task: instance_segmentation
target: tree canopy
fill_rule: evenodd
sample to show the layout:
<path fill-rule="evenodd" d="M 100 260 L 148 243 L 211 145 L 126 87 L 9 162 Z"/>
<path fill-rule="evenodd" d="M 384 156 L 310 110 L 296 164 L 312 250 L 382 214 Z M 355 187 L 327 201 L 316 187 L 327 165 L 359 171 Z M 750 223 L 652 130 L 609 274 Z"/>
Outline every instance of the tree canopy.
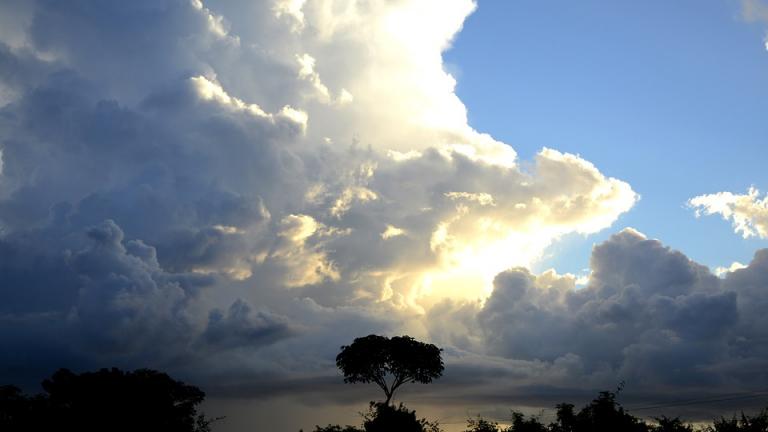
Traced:
<path fill-rule="evenodd" d="M 173 379 L 164 373 L 147 369 L 125 372 L 114 368 L 77 374 L 65 369 L 60 369 L 42 383 L 45 393 L 30 397 L 23 394 L 18 388 L 11 386 L 0 387 L 0 430 L 11 432 L 46 430 L 77 430 L 83 432 L 109 431 L 118 432 L 152 431 L 175 432 L 208 432 L 211 421 L 197 412 L 197 406 L 203 401 L 205 394 L 198 388 Z"/>
<path fill-rule="evenodd" d="M 389 404 L 396 390 L 405 383 L 428 383 L 441 376 L 444 368 L 440 349 L 434 345 L 421 342 L 407 336 L 397 336 L 390 338 L 377 335 L 371 335 L 363 337 L 356 338 L 351 345 L 341 347 L 341 351 L 336 358 L 336 364 L 343 374 L 346 383 L 375 383 L 384 391 L 386 398 L 384 404 Z"/>

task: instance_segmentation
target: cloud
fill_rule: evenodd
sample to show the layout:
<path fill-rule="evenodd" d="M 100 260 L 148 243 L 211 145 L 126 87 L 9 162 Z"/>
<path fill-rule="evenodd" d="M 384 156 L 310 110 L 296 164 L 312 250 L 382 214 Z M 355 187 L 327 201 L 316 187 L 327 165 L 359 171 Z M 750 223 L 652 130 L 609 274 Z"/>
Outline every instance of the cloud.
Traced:
<path fill-rule="evenodd" d="M 147 366 L 180 372 L 206 383 L 264 389 L 272 382 L 316 382 L 336 373 L 332 359 L 340 345 L 368 332 L 429 336 L 429 316 L 458 324 L 439 333 L 457 351 L 487 362 L 485 329 L 511 318 L 491 306 L 504 300 L 501 271 L 534 263 L 548 246 L 568 233 L 593 233 L 608 227 L 639 199 L 626 182 L 606 176 L 582 157 L 544 148 L 530 161 L 519 161 L 513 148 L 471 128 L 441 56 L 476 6 L 471 0 L 374 2 L 342 1 L 196 1 L 178 0 L 118 2 L 40 0 L 0 4 L 0 17 L 17 16 L 20 24 L 0 28 L 0 305 L 1 379 L 39 379 L 55 367 Z M 581 359 L 556 352 L 531 364 L 542 353 L 532 348 L 514 362 L 544 376 L 556 369 L 561 377 Z M 501 331 L 495 356 L 513 353 Z M 553 274 L 539 277 L 563 287 L 570 283 Z"/>
<path fill-rule="evenodd" d="M 641 375 L 646 385 L 653 376 L 663 382 L 673 376 L 662 376 L 666 368 L 643 356 L 679 349 L 706 362 L 707 357 L 698 352 L 704 349 L 710 356 L 720 352 L 719 339 L 737 322 L 736 293 L 721 288 L 719 280 L 704 267 L 632 230 L 625 230 L 594 248 L 591 264 L 592 273 L 587 287 L 576 289 L 573 277 L 562 277 L 550 272 L 535 277 L 523 269 L 511 270 L 496 276 L 494 292 L 479 315 L 488 339 L 488 346 L 495 354 L 531 360 L 555 361 L 565 355 L 575 355 L 582 363 L 586 374 L 595 374 L 607 371 L 630 378 L 635 373 Z M 691 359 L 679 357 L 680 368 Z M 632 369 L 640 366 L 649 370 L 640 372 Z M 678 369 L 675 379 L 684 379 Z M 695 368 L 688 368 L 690 374 L 698 373 Z"/>
<path fill-rule="evenodd" d="M 594 248 L 591 263 L 592 274 L 586 287 L 576 287 L 574 276 L 562 276 L 551 270 L 536 276 L 522 267 L 499 273 L 494 282 L 494 291 L 484 304 L 446 304 L 433 308 L 429 327 L 432 338 L 457 349 L 447 351 L 449 365 L 459 365 L 455 375 L 447 368 L 450 384 L 461 398 L 494 404 L 492 395 L 504 394 L 506 404 L 542 406 L 566 399 L 584 400 L 583 389 L 611 389 L 621 380 L 627 383 L 625 398 L 638 404 L 665 400 L 667 394 L 696 396 L 763 389 L 767 383 L 755 369 L 764 364 L 766 329 L 765 317 L 759 311 L 768 301 L 765 289 L 767 250 L 758 251 L 750 264 L 718 278 L 703 266 L 634 230 L 626 229 Z M 705 420 L 720 408 L 712 404 L 687 411 L 687 415 Z"/>
<path fill-rule="evenodd" d="M 747 194 L 740 195 L 729 192 L 720 192 L 715 194 L 703 195 L 692 198 L 688 202 L 689 207 L 694 208 L 696 212 L 696 216 L 720 214 L 726 220 L 731 220 L 734 230 L 745 238 L 756 236 L 763 238 L 768 237 L 768 197 L 760 199 L 758 190 L 753 187 L 748 190 Z"/>
<path fill-rule="evenodd" d="M 245 302 L 238 298 L 229 308 L 226 312 L 215 309 L 210 312 L 207 326 L 202 336 L 207 345 L 219 349 L 235 348 L 240 349 L 246 349 L 272 343 L 288 336 L 292 333 L 291 325 L 286 319 L 267 312 L 259 312 L 253 313 L 251 307 Z"/>
<path fill-rule="evenodd" d="M 726 267 L 717 267 L 714 271 L 715 274 L 720 277 L 723 277 L 728 274 L 741 269 L 746 268 L 746 265 L 739 262 L 732 262 L 730 266 Z"/>

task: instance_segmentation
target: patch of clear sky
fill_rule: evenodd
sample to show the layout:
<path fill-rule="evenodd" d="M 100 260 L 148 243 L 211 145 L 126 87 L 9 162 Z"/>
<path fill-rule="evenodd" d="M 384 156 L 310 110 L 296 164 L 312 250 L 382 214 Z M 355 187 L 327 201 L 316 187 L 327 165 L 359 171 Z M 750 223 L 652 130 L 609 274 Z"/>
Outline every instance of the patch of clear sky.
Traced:
<path fill-rule="evenodd" d="M 643 198 L 606 231 L 588 237 L 572 235 L 555 244 L 534 271 L 554 267 L 560 272 L 578 272 L 587 267 L 592 246 L 628 225 L 681 251 L 693 259 L 712 268 L 736 261 L 748 263 L 757 248 L 768 247 L 768 240 L 742 239 L 719 215 L 696 219 L 684 203 L 696 195 L 725 191 L 744 193 L 752 185 L 768 191 L 768 53 L 763 43 L 768 24 L 745 22 L 737 0 L 550 0 L 479 0 L 478 10 L 470 17 L 450 50 L 444 56 L 449 69 L 458 79 L 457 92 L 468 108 L 471 126 L 513 146 L 522 160 L 530 160 L 543 146 L 578 154 L 595 164 L 604 174 L 627 181 Z"/>

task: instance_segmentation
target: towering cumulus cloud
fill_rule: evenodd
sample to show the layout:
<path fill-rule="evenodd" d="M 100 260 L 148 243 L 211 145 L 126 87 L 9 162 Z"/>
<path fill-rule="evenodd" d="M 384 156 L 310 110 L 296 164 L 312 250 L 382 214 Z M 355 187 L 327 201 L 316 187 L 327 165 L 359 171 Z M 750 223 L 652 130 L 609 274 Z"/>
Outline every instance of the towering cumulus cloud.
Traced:
<path fill-rule="evenodd" d="M 291 382 L 296 392 L 335 374 L 332 361 L 339 345 L 368 332 L 413 334 L 444 345 L 449 363 L 446 380 L 467 389 L 491 376 L 507 389 L 602 387 L 627 378 L 649 393 L 673 387 L 693 391 L 715 383 L 734 389 L 767 383 L 758 373 L 764 358 L 767 254 L 759 251 L 750 265 L 715 278 L 706 268 L 629 229 L 595 248 L 589 285 L 577 290 L 573 277 L 526 271 L 557 238 L 569 233 L 593 233 L 608 227 L 638 199 L 628 184 L 605 176 L 587 160 L 552 149 L 542 149 L 532 160 L 521 164 L 513 148 L 471 128 L 441 56 L 476 5 L 470 0 L 261 0 L 136 0 L 131 2 L 11 0 L 0 3 L 0 346 L 0 381 L 36 381 L 56 367 L 147 366 L 187 374 L 223 393 L 264 397 Z M 741 234 L 765 237 L 765 202 L 754 191 L 745 196 L 722 194 L 695 198 L 691 205 L 732 219 Z"/>
<path fill-rule="evenodd" d="M 0 315 L 5 346 L 2 371 L 31 376 L 61 364 L 80 366 L 113 362 L 192 370 L 203 361 L 293 374 L 318 368 L 332 349 L 354 336 L 339 328 L 352 319 L 354 331 L 420 331 L 426 311 L 445 298 L 474 299 L 488 295 L 494 275 L 510 266 L 531 264 L 553 240 L 569 232 L 591 233 L 608 226 L 637 199 L 628 184 L 604 176 L 586 160 L 550 149 L 540 151 L 530 169 L 521 169 L 512 148 L 468 127 L 465 108 L 453 92 L 455 80 L 443 70 L 441 55 L 475 6 L 472 1 L 215 1 L 41 2 L 4 2 L 2 13 L 14 25 L 3 26 L 0 53 L 2 170 L 0 176 Z M 270 346 L 279 352 L 311 359 L 300 366 L 270 357 Z M 259 366 L 246 354 L 260 351 Z M 305 339 L 323 340 L 313 348 Z"/>

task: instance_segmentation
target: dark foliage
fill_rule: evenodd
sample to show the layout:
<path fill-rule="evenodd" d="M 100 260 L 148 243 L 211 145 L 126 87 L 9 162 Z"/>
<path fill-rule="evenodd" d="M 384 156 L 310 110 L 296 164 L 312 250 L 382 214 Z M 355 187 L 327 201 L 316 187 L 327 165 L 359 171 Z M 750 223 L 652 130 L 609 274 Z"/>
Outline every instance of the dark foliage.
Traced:
<path fill-rule="evenodd" d="M 47 400 L 41 397 L 28 397 L 23 394 L 20 389 L 14 386 L 0 386 L 0 431 L 6 431 L 25 430 L 26 425 L 39 424 L 41 418 L 45 413 L 48 406 Z"/>
<path fill-rule="evenodd" d="M 429 432 L 442 432 L 437 423 L 417 418 L 415 411 L 408 410 L 402 403 L 397 407 L 382 403 L 370 402 L 369 411 L 363 417 L 363 422 L 362 429 L 351 426 L 329 425 L 325 427 L 316 426 L 314 432 Z"/>
<path fill-rule="evenodd" d="M 660 417 L 655 419 L 658 425 L 651 427 L 650 431 L 657 432 L 695 432 L 692 426 L 684 423 L 683 421 L 678 418 L 669 418 L 665 416 Z"/>
<path fill-rule="evenodd" d="M 678 418 L 659 417 L 655 419 L 658 424 L 650 425 L 644 421 L 627 413 L 616 400 L 616 394 L 612 392 L 601 392 L 598 397 L 576 413 L 572 404 L 563 403 L 556 406 L 556 420 L 548 425 L 544 425 L 537 417 L 526 418 L 522 413 L 513 412 L 511 418 L 511 426 L 505 429 L 500 428 L 497 423 L 488 421 L 481 418 L 468 420 L 468 426 L 465 432 L 639 432 L 693 432 L 692 426 L 686 424 Z M 713 429 L 706 432 L 752 432 L 752 429 Z M 726 423 L 741 422 L 735 419 L 726 419 Z M 768 432 L 768 430 L 755 429 L 760 432 Z M 754 417 L 747 421 L 754 423 Z"/>
<path fill-rule="evenodd" d="M 471 418 L 467 420 L 467 428 L 464 432 L 499 432 L 499 427 L 498 423 L 494 422 L 479 417 L 476 419 L 471 419 Z"/>
<path fill-rule="evenodd" d="M 512 412 L 512 425 L 507 430 L 510 432 L 548 432 L 547 427 L 542 424 L 536 417 L 531 417 L 527 419 L 525 417 L 522 413 L 516 412 Z"/>
<path fill-rule="evenodd" d="M 648 426 L 641 420 L 627 413 L 621 405 L 616 402 L 616 394 L 608 391 L 599 392 L 599 396 L 583 409 L 576 415 L 573 430 L 577 432 L 583 431 L 600 432 L 613 432 L 617 431 L 632 432 L 644 432 L 648 431 Z"/>
<path fill-rule="evenodd" d="M 551 432 L 575 432 L 576 424 L 576 415 L 574 411 L 574 404 L 562 403 L 556 406 L 556 421 L 549 426 Z"/>
<path fill-rule="evenodd" d="M 729 418 L 722 417 L 715 420 L 712 426 L 706 429 L 707 432 L 768 432 L 768 409 L 766 409 L 755 416 L 751 417 L 742 413 L 738 419 L 735 415 L 733 417 Z"/>
<path fill-rule="evenodd" d="M 434 345 L 420 342 L 408 336 L 398 336 L 390 338 L 376 335 L 371 335 L 364 337 L 356 338 L 350 346 L 342 346 L 336 360 L 337 367 L 343 372 L 345 383 L 376 383 L 384 392 L 386 397 L 385 404 L 389 404 L 395 391 L 402 385 L 406 383 L 429 383 L 434 379 L 440 377 L 444 369 L 444 365 L 441 356 L 441 350 Z"/>
<path fill-rule="evenodd" d="M 77 374 L 63 368 L 41 383 L 45 393 L 34 397 L 25 396 L 17 388 L 10 386 L 0 388 L 0 431 L 19 432 L 53 430 L 76 430 L 82 432 L 100 431 L 129 432 L 142 431 L 155 432 L 209 432 L 211 420 L 198 413 L 196 408 L 203 400 L 205 395 L 200 389 L 172 379 L 167 374 L 145 369 L 127 372 L 112 368 Z"/>
<path fill-rule="evenodd" d="M 439 432 L 440 430 L 437 424 L 430 422 L 425 419 L 418 419 L 414 411 L 408 410 L 402 403 L 397 407 L 384 403 L 377 403 L 371 402 L 369 412 L 366 416 L 363 424 L 365 432 Z"/>
<path fill-rule="evenodd" d="M 408 336 L 388 338 L 376 334 L 355 339 L 351 345 L 341 347 L 341 351 L 336 360 L 337 367 L 341 370 L 347 383 L 376 383 L 384 392 L 387 400 L 382 403 L 371 402 L 369 412 L 364 418 L 363 429 L 347 426 L 329 425 L 324 428 L 317 426 L 315 432 L 440 432 L 438 425 L 416 417 L 415 411 L 408 410 L 401 404 L 397 407 L 389 405 L 393 394 L 404 383 L 428 383 L 441 376 L 444 368 L 440 349 L 433 345 L 420 342 Z M 538 417 L 528 417 L 518 412 L 512 412 L 510 426 L 504 429 L 498 423 L 480 418 L 467 420 L 467 432 L 694 432 L 694 428 L 680 419 L 663 416 L 654 419 L 656 423 L 649 423 L 628 413 L 615 398 L 624 386 L 623 381 L 616 392 L 606 391 L 600 392 L 597 397 L 576 413 L 574 404 L 563 403 L 556 405 L 556 420 L 548 425 L 543 424 Z M 739 417 L 716 419 L 711 426 L 697 430 L 701 432 L 768 432 L 768 409 L 753 417 L 743 414 Z"/>
<path fill-rule="evenodd" d="M 599 396 L 577 413 L 574 412 L 574 405 L 565 403 L 557 405 L 556 421 L 547 426 L 542 423 L 535 417 L 526 418 L 522 413 L 512 412 L 511 426 L 503 432 L 614 432 L 618 431 L 627 432 L 650 432 L 649 427 L 641 420 L 629 414 L 615 400 L 616 394 L 612 392 L 601 392 Z M 467 432 L 485 432 L 485 430 L 477 427 Z M 489 432 L 495 430 L 488 427 Z"/>
<path fill-rule="evenodd" d="M 363 430 L 349 425 L 343 427 L 338 425 L 329 425 L 325 427 L 316 426 L 314 432 L 364 432 Z M 300 432 L 304 432 L 301 429 Z"/>

